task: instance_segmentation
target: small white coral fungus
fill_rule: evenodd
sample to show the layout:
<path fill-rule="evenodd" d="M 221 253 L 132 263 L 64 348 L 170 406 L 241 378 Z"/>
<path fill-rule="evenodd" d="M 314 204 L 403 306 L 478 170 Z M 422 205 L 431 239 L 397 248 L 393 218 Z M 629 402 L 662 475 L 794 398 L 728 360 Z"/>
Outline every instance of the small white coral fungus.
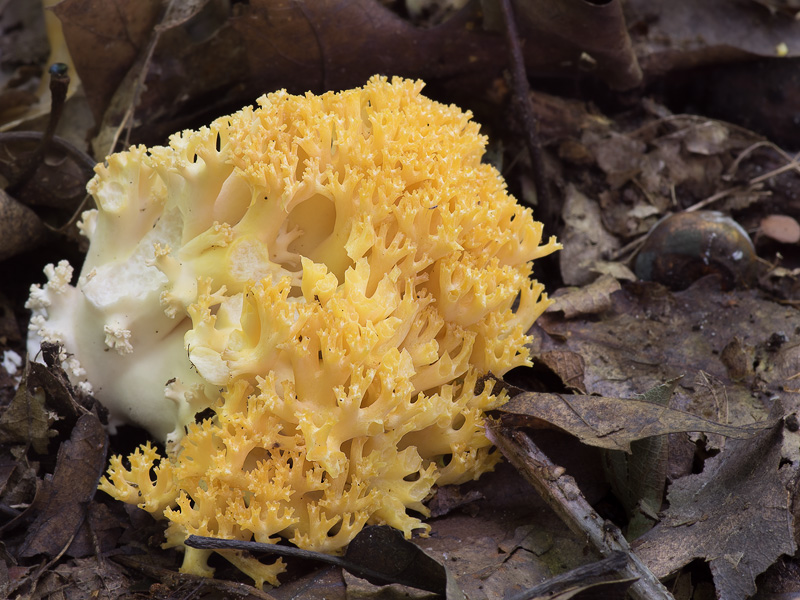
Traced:
<path fill-rule="evenodd" d="M 366 523 L 387 523 L 407 533 L 427 527 L 406 509 L 424 515 L 433 486 L 466 481 L 491 468 L 497 459 L 483 433 L 483 413 L 506 400 L 488 388 L 475 394 L 476 378 L 529 363 L 526 331 L 548 303 L 531 274 L 532 261 L 558 248 L 554 240 L 541 246 L 541 225 L 508 195 L 498 171 L 481 161 L 486 141 L 468 113 L 421 96 L 422 82 L 374 77 L 362 88 L 318 96 L 275 93 L 259 98 L 258 106 L 218 119 L 210 127 L 173 136 L 169 147 L 137 148 L 110 157 L 89 185 L 100 209 L 83 220 L 92 246 L 77 290 L 57 280 L 34 292 L 31 303 L 40 312 L 33 327 L 43 336 L 62 340 L 75 377 L 91 382 L 98 396 L 121 415 L 147 426 L 155 436 L 175 440 L 164 459 L 147 445 L 129 457 L 129 468 L 116 456 L 100 488 L 168 520 L 167 543 L 179 547 L 190 533 L 269 542 L 282 535 L 302 548 L 333 552 L 343 548 Z M 282 564 L 265 565 L 240 553 L 222 553 L 258 583 L 275 583 Z M 208 574 L 205 552 L 186 548 L 184 571 Z M 60 310 L 67 295 L 84 329 L 78 335 Z M 136 361 L 145 361 L 157 383 L 150 387 Z M 194 414 L 209 405 L 214 416 L 196 424 Z M 75 336 L 94 336 L 86 354 Z M 129 389 L 131 373 L 140 380 L 133 394 Z M 145 412 L 132 407 L 148 394 Z M 109 357 L 113 362 L 113 378 L 106 373 Z"/>

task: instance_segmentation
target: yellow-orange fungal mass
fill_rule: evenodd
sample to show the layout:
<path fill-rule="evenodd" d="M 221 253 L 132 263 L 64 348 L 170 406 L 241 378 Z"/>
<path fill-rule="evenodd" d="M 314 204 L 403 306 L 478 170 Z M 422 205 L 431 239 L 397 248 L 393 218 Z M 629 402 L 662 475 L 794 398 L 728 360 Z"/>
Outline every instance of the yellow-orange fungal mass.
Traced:
<path fill-rule="evenodd" d="M 89 186 L 99 208 L 85 216 L 83 227 L 92 243 L 77 291 L 55 278 L 32 294 L 31 305 L 41 313 L 33 332 L 65 342 L 74 378 L 86 381 L 120 419 L 140 423 L 169 446 L 162 457 L 148 444 L 126 459 L 114 457 L 100 489 L 167 520 L 167 545 L 180 547 L 189 534 L 271 542 L 283 537 L 303 548 L 333 553 L 342 549 L 367 523 L 386 523 L 408 534 L 428 528 L 419 518 L 435 486 L 469 481 L 492 467 L 498 459 L 484 435 L 484 412 L 505 402 L 505 394 L 474 389 L 479 376 L 529 364 L 526 331 L 549 303 L 531 274 L 532 261 L 557 249 L 554 239 L 542 245 L 542 226 L 507 193 L 503 179 L 493 167 L 481 162 L 486 141 L 468 113 L 421 96 L 422 82 L 374 77 L 362 88 L 321 95 L 294 96 L 282 91 L 260 97 L 257 106 L 217 120 L 209 127 L 172 136 L 169 147 L 137 148 L 109 157 Z M 97 320 L 105 337 L 92 354 L 68 346 L 75 336 L 57 313 L 68 295 Z M 240 552 L 221 553 L 259 584 L 276 584 L 283 562 L 266 565 Z M 135 395 L 116 388 L 143 374 L 124 365 L 140 357 L 151 365 L 157 384 L 151 394 L 140 384 Z M 187 548 L 183 571 L 210 575 L 206 552 Z M 104 354 L 115 361 L 107 380 L 96 363 Z M 214 416 L 196 423 L 193 415 L 209 406 Z M 104 277 L 117 288 L 103 296 Z M 169 359 L 158 343 L 168 340 Z M 141 408 L 144 395 L 155 397 Z"/>

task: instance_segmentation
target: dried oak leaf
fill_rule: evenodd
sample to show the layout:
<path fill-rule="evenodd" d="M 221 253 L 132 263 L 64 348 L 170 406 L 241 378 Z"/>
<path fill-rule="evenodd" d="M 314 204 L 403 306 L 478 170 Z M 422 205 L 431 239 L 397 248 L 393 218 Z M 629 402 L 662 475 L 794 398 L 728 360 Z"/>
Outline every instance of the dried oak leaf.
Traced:
<path fill-rule="evenodd" d="M 697 558 L 704 559 L 709 563 L 719 597 L 728 600 L 744 599 L 756 593 L 755 577 L 771 565 L 783 554 L 793 554 L 796 550 L 789 484 L 796 475 L 796 468 L 789 464 L 781 466 L 783 421 L 751 439 L 730 441 L 723 452 L 706 462 L 702 473 L 681 478 L 671 486 L 668 495 L 670 506 L 659 524 L 634 543 L 636 553 L 656 576 L 664 578 Z"/>

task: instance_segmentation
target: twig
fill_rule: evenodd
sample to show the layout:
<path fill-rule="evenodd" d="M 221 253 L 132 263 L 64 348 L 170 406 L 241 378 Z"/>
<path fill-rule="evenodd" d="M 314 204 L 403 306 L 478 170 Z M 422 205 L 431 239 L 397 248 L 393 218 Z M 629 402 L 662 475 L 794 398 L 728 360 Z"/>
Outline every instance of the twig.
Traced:
<path fill-rule="evenodd" d="M 612 261 L 619 261 L 621 258 L 629 253 L 632 253 L 630 257 L 623 262 L 625 262 L 633 258 L 644 244 L 644 243 L 649 236 L 651 230 L 633 240 L 621 248 L 613 252 L 608 258 Z"/>
<path fill-rule="evenodd" d="M 729 180 L 738 169 L 741 162 L 748 156 L 756 150 L 762 147 L 769 147 L 773 145 L 767 141 L 759 141 L 745 148 L 736 158 L 726 172 L 722 177 L 724 179 Z"/>
<path fill-rule="evenodd" d="M 557 223 L 557 217 L 548 188 L 545 170 L 544 158 L 538 133 L 538 127 L 530 97 L 530 89 L 519 39 L 510 0 L 501 0 L 501 8 L 505 24 L 506 37 L 509 49 L 509 57 L 514 99 L 519 109 L 519 115 L 522 119 L 526 137 L 526 143 L 531 159 L 532 173 L 538 201 L 538 205 L 541 210 L 540 217 L 546 228 L 555 230 Z"/>
<path fill-rule="evenodd" d="M 619 572 L 623 578 L 637 578 L 629 590 L 629 594 L 636 600 L 675 600 L 667 589 L 632 551 L 619 530 L 613 523 L 606 521 L 589 505 L 572 477 L 566 475 L 563 468 L 556 466 L 530 439 L 525 433 L 504 427 L 496 422 L 489 422 L 486 432 L 487 437 L 507 458 L 573 532 L 582 537 L 605 558 L 616 552 L 624 552 L 628 558 L 627 565 Z"/>
<path fill-rule="evenodd" d="M 64 556 L 75 539 L 86 518 L 85 513 L 78 527 L 66 542 L 57 555 L 47 562 L 41 563 L 33 572 L 11 584 L 10 589 L 5 590 L 10 593 L 15 592 L 27 582 L 30 582 L 31 588 L 28 592 L 27 598 L 38 597 L 35 593 L 39 580 L 43 574 L 59 561 Z"/>
<path fill-rule="evenodd" d="M 609 578 L 624 568 L 627 562 L 627 556 L 621 552 L 614 552 L 608 557 L 599 561 L 582 566 L 556 576 L 540 584 L 525 590 L 507 599 L 510 600 L 531 600 L 537 598 L 552 596 L 559 594 L 572 587 L 590 585 L 596 583 L 614 581 Z"/>
<path fill-rule="evenodd" d="M 62 114 L 70 80 L 66 65 L 62 63 L 55 63 L 49 67 L 50 80 L 51 106 L 46 129 L 42 136 L 36 149 L 31 155 L 24 160 L 24 165 L 19 176 L 6 190 L 8 194 L 13 196 L 31 180 L 41 165 L 45 155 L 50 146 Z"/>
<path fill-rule="evenodd" d="M 141 65 L 138 69 L 138 73 L 132 84 L 132 90 L 129 104 L 122 119 L 118 125 L 108 149 L 104 156 L 114 152 L 124 130 L 125 134 L 122 146 L 127 148 L 130 144 L 130 138 L 134 125 L 134 114 L 145 88 L 144 83 L 149 72 L 154 52 L 163 32 L 169 28 L 171 13 L 179 5 L 178 0 L 170 0 L 164 8 L 160 16 L 159 20 L 148 40 L 144 52 L 140 52 Z M 117 90 L 116 95 L 125 83 L 124 81 Z"/>
<path fill-rule="evenodd" d="M 389 573 L 378 571 L 343 557 L 335 556 L 288 546 L 241 540 L 232 540 L 193 535 L 189 535 L 185 542 L 187 546 L 194 548 L 220 551 L 229 550 L 241 550 L 253 553 L 275 554 L 279 555 L 317 561 L 339 567 L 358 577 L 366 579 L 371 582 L 382 585 L 396 583 L 444 595 L 445 591 L 444 583 L 425 579 L 410 578 L 404 573 Z M 434 562 L 440 569 L 445 572 L 442 566 Z M 427 556 L 429 561 L 435 562 Z"/>
<path fill-rule="evenodd" d="M 786 170 L 796 170 L 800 175 L 800 164 L 797 159 L 800 159 L 800 152 L 792 157 L 778 146 L 771 142 L 767 141 L 761 141 L 751 145 L 739 154 L 730 167 L 724 177 L 729 178 L 736 172 L 742 160 L 761 147 L 765 147 L 772 150 L 789 163 L 780 168 Z"/>
<path fill-rule="evenodd" d="M 87 180 L 91 175 L 97 162 L 83 151 L 64 139 L 54 135 L 49 142 L 49 147 L 59 150 L 68 156 L 86 175 Z M 36 132 L 18 132 L 0 132 L 0 145 L 23 142 L 38 142 L 41 146 L 43 134 Z M 88 204 L 91 197 L 87 194 L 74 210 L 72 215 L 64 224 L 57 227 L 45 222 L 41 223 L 47 230 L 58 233 L 63 233 L 77 221 Z M 35 163 L 37 169 L 40 163 Z"/>
<path fill-rule="evenodd" d="M 740 153 L 726 173 L 725 179 L 730 179 L 736 171 L 744 158 L 759 148 L 765 147 L 774 151 L 787 161 L 785 164 L 759 176 L 752 178 L 745 184 L 732 187 L 718 192 L 685 209 L 686 213 L 696 211 L 733 194 L 747 191 L 756 192 L 756 186 L 776 176 L 789 171 L 794 171 L 800 174 L 800 152 L 794 156 L 789 155 L 779 147 L 772 143 L 762 141 L 751 145 Z M 771 192 L 763 190 L 762 194 L 769 196 Z"/>
<path fill-rule="evenodd" d="M 755 189 L 751 189 L 752 185 L 748 184 L 743 186 L 737 186 L 720 191 L 690 206 L 683 211 L 686 212 L 693 212 L 704 208 L 720 200 L 737 193 L 744 192 L 759 193 L 765 197 L 770 196 L 772 192 L 766 191 L 762 191 Z M 773 173 L 769 173 L 770 177 L 774 175 Z"/>
<path fill-rule="evenodd" d="M 130 144 L 130 138 L 133 127 L 135 109 L 139 102 L 141 94 L 144 88 L 144 81 L 149 71 L 149 67 L 157 44 L 160 39 L 162 29 L 156 27 L 148 42 L 145 56 L 139 73 L 135 80 L 130 103 L 121 121 L 116 130 L 111 144 L 108 150 L 107 154 L 114 152 L 118 143 L 122 132 L 125 131 L 125 135 L 123 147 L 128 147 Z"/>

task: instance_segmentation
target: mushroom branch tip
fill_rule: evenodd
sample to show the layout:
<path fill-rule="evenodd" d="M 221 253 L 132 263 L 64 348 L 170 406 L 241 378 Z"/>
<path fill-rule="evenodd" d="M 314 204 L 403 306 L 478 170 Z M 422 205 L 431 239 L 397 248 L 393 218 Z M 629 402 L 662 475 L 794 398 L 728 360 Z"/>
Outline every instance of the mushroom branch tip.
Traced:
<path fill-rule="evenodd" d="M 484 412 L 505 403 L 505 393 L 474 386 L 480 376 L 530 364 L 527 330 L 550 302 L 532 275 L 533 261 L 560 248 L 554 237 L 543 244 L 541 224 L 508 194 L 504 180 L 492 165 L 481 162 L 487 142 L 469 113 L 425 98 L 420 81 L 375 76 L 359 89 L 299 97 L 280 90 L 206 127 L 173 135 L 167 147 L 136 147 L 107 157 L 87 186 L 98 207 L 83 214 L 81 229 L 91 243 L 77 282 L 67 261 L 45 268 L 48 283 L 31 288 L 30 354 L 35 355 L 42 341 L 59 342 L 68 376 L 108 407 L 115 423 L 134 423 L 147 429 L 164 450 L 146 443 L 127 458 L 114 456 L 99 488 L 166 521 L 166 546 L 185 549 L 184 572 L 211 576 L 207 552 L 183 546 L 189 534 L 272 543 L 283 537 L 304 549 L 337 553 L 367 524 L 389 524 L 408 535 L 430 529 L 421 519 L 435 486 L 469 481 L 491 468 L 499 458 L 484 434 Z M 265 564 L 240 551 L 219 552 L 259 585 L 276 585 L 284 563 Z"/>

